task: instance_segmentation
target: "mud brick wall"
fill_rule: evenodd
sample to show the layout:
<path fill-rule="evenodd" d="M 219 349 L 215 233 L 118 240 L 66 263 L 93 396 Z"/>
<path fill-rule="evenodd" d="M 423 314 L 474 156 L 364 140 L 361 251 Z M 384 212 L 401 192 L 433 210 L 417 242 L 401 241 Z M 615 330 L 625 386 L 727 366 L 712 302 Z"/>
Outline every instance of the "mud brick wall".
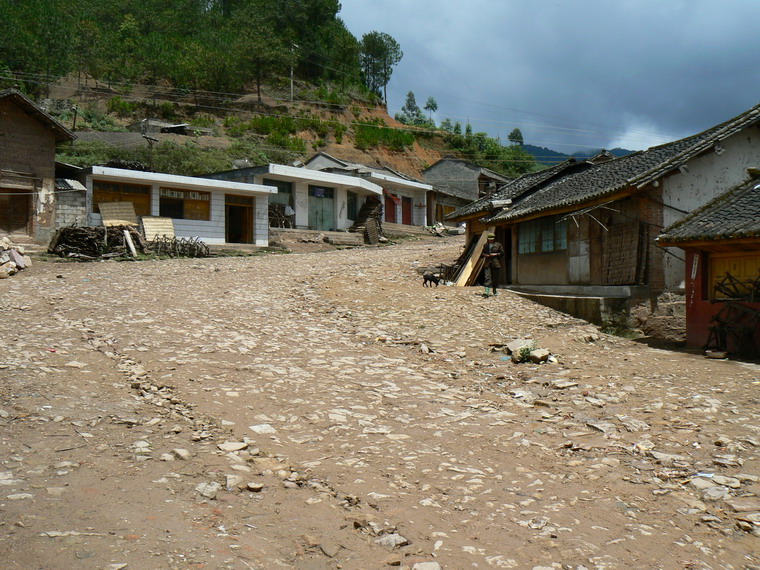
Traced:
<path fill-rule="evenodd" d="M 29 231 L 36 241 L 45 242 L 50 239 L 54 220 L 54 177 L 56 141 L 54 134 L 43 125 L 10 101 L 1 101 L 0 106 L 0 169 L 31 175 L 29 191 L 37 191 L 33 201 Z"/>

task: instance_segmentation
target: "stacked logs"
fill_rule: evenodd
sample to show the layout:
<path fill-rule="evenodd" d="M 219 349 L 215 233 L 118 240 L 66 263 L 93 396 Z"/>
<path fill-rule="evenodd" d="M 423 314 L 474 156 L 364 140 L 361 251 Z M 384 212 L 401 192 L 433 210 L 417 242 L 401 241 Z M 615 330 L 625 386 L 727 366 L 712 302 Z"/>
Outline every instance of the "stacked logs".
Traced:
<path fill-rule="evenodd" d="M 133 256 L 132 249 L 141 253 L 146 253 L 146 246 L 142 237 L 136 228 L 130 225 L 105 226 L 94 227 L 70 226 L 59 229 L 52 239 L 48 249 L 49 253 L 68 258 L 76 258 L 86 260 L 95 260 Z"/>

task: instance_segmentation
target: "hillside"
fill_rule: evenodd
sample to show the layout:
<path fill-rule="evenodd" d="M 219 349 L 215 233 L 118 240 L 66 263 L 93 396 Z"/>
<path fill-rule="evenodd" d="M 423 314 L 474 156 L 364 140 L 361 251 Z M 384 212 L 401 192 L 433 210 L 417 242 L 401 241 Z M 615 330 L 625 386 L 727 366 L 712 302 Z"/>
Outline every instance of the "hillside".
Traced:
<path fill-rule="evenodd" d="M 345 160 L 394 169 L 419 179 L 423 170 L 444 156 L 458 156 L 509 175 L 515 176 L 534 167 L 532 157 L 513 147 L 502 147 L 483 133 L 457 135 L 440 130 L 422 129 L 400 123 L 388 115 L 386 107 L 349 90 L 340 92 L 296 81 L 292 103 L 287 88 L 263 85 L 260 98 L 256 93 L 236 95 L 202 92 L 184 93 L 165 86 L 131 85 L 129 89 L 110 87 L 101 83 L 70 76 L 52 85 L 43 104 L 48 111 L 79 136 L 76 142 L 59 150 L 59 161 L 83 166 L 107 163 L 133 164 L 152 170 L 188 175 L 231 169 L 241 162 L 256 165 L 269 163 L 294 164 L 322 151 Z M 137 125 L 145 119 L 156 119 L 173 124 L 187 124 L 188 135 L 149 132 L 149 139 L 142 136 Z"/>

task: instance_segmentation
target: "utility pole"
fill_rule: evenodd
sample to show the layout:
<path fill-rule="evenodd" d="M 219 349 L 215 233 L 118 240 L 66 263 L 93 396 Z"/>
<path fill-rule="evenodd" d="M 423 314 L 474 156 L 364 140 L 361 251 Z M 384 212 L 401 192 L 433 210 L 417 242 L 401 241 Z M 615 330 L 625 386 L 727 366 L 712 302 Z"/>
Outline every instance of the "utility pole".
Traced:
<path fill-rule="evenodd" d="M 290 77 L 290 101 L 292 105 L 294 98 L 294 73 L 295 53 L 295 49 L 300 47 L 296 44 L 291 44 L 291 54 Z"/>

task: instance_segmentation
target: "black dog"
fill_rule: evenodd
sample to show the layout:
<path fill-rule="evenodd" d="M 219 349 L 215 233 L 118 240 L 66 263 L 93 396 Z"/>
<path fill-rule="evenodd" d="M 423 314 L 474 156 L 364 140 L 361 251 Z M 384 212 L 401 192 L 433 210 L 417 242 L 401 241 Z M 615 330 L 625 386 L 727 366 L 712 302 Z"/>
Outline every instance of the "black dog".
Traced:
<path fill-rule="evenodd" d="M 437 288 L 439 284 L 440 278 L 435 275 L 431 273 L 425 273 L 423 276 L 423 286 L 432 287 L 434 283 Z"/>

